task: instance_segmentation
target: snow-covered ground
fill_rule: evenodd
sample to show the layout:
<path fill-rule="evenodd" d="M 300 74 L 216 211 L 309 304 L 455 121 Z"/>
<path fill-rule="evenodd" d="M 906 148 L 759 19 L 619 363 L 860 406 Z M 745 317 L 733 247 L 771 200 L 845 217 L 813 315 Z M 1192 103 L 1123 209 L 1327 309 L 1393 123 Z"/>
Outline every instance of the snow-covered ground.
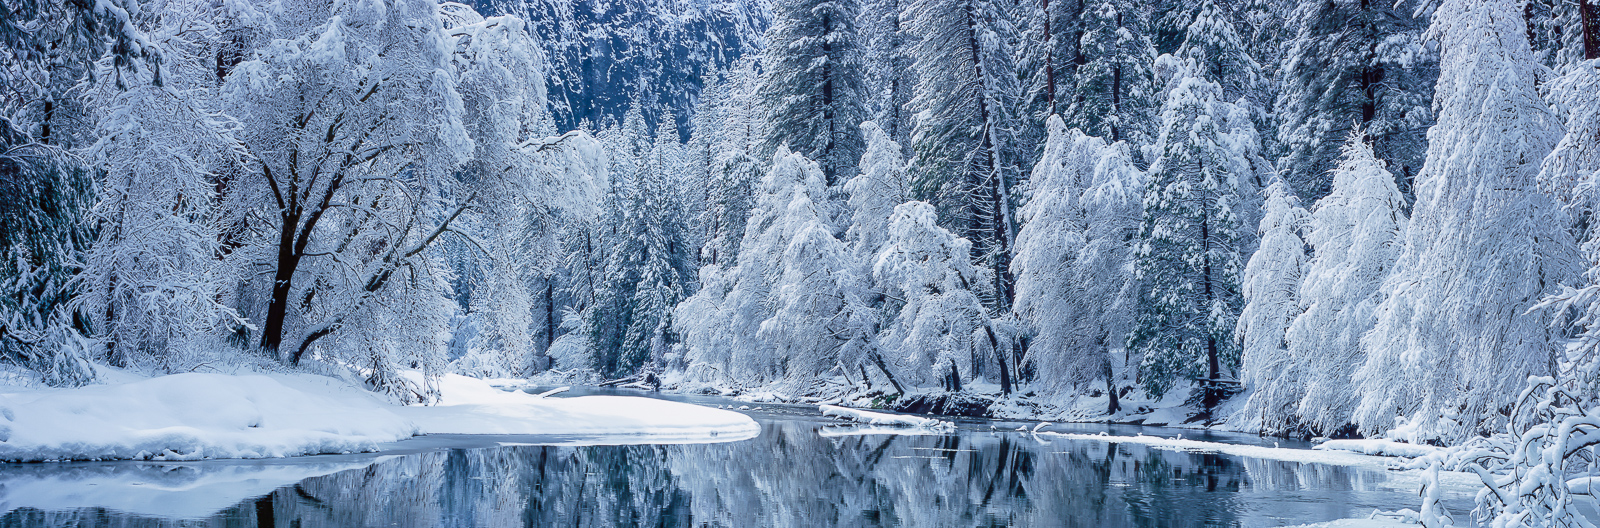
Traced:
<path fill-rule="evenodd" d="M 1445 448 L 1420 444 L 1407 443 L 1386 439 L 1343 439 L 1326 441 L 1313 449 L 1346 451 L 1370 455 L 1414 458 L 1444 452 Z"/>
<path fill-rule="evenodd" d="M 725 441 L 752 437 L 760 431 L 755 421 L 740 413 L 647 398 L 604 396 L 557 398 L 498 390 L 481 380 L 450 374 L 439 380 L 440 402 L 430 406 L 395 406 L 372 393 L 335 378 L 308 374 L 267 373 L 243 375 L 188 373 L 68 389 L 33 389 L 0 393 L 0 460 L 24 462 L 60 460 L 193 460 L 213 458 L 265 458 L 374 451 L 378 445 L 422 434 L 517 434 L 647 436 L 653 442 Z"/>

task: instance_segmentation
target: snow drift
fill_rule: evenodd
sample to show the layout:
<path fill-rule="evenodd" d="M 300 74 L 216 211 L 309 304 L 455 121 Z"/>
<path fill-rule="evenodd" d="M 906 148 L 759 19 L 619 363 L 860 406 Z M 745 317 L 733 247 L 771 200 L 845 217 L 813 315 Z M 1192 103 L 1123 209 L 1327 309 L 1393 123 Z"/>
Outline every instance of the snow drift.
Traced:
<path fill-rule="evenodd" d="M 449 375 L 439 381 L 441 397 L 439 405 L 400 407 L 380 400 L 376 395 L 333 378 L 304 374 L 233 375 L 188 373 L 140 380 L 128 383 L 0 394 L 0 461 L 23 462 L 79 460 L 193 460 L 213 458 L 267 458 L 374 451 L 382 444 L 424 434 L 624 435 L 668 442 L 733 440 L 751 437 L 760 431 L 756 423 L 744 414 L 646 398 L 601 396 L 554 398 L 498 390 L 477 379 Z"/>

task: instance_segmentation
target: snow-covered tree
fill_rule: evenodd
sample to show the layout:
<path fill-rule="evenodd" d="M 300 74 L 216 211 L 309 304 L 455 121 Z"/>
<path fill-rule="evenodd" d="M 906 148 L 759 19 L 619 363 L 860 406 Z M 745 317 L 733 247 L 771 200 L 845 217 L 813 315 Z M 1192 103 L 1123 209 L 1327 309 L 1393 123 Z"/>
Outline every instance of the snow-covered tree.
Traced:
<path fill-rule="evenodd" d="M 889 241 L 875 259 L 874 279 L 887 290 L 887 295 L 904 302 L 897 315 L 878 338 L 891 362 L 899 367 L 899 377 L 919 386 L 937 381 L 946 389 L 957 390 L 973 375 L 978 335 L 989 321 L 979 297 L 988 282 L 983 269 L 974 266 L 970 259 L 970 242 L 937 225 L 934 208 L 926 203 L 913 201 L 897 206 L 891 219 Z"/>
<path fill-rule="evenodd" d="M 992 272 L 994 298 L 988 299 L 997 309 L 1008 309 L 1012 279 L 1009 264 L 1015 230 L 1011 187 L 1018 173 L 1019 157 L 1013 133 L 1020 129 L 1014 111 L 1020 90 L 1005 36 L 1016 32 L 1007 10 L 990 0 L 916 0 L 907 7 L 907 31 L 917 40 L 912 55 L 919 78 L 912 105 L 917 113 L 911 140 L 913 197 L 933 204 L 939 212 L 941 223 L 973 243 L 974 257 Z"/>
<path fill-rule="evenodd" d="M 756 98 L 760 80 L 754 60 L 745 60 L 721 76 L 721 82 L 708 84 L 706 100 L 697 108 L 689 149 L 698 159 L 693 164 L 705 163 L 704 201 L 697 223 L 702 231 L 700 257 L 704 263 L 726 267 L 734 265 L 754 200 L 754 189 L 760 181 L 765 166 L 755 155 L 765 122 L 758 118 Z"/>
<path fill-rule="evenodd" d="M 1275 177 L 1276 170 L 1264 156 L 1270 145 L 1270 135 L 1265 141 L 1259 131 L 1269 130 L 1269 118 L 1266 112 L 1268 96 L 1262 69 L 1249 50 L 1240 33 L 1240 15 L 1232 7 L 1208 0 L 1191 5 L 1192 13 L 1184 26 L 1183 39 L 1170 58 L 1159 58 L 1155 68 L 1158 82 L 1164 82 L 1163 96 L 1169 95 L 1173 84 L 1190 75 L 1218 85 L 1220 90 L 1214 100 L 1226 104 L 1212 109 L 1220 130 L 1228 135 L 1228 148 L 1235 153 L 1234 158 L 1240 163 L 1238 185 L 1240 203 L 1234 211 L 1243 226 L 1259 225 L 1263 208 L 1263 192 Z M 1246 228 L 1241 246 L 1246 256 L 1255 250 L 1255 230 Z"/>
<path fill-rule="evenodd" d="M 1575 276 L 1576 247 L 1566 230 L 1567 219 L 1550 197 L 1537 189 L 1538 165 L 1558 140 L 1559 124 L 1535 91 L 1537 72 L 1526 37 L 1526 25 L 1516 0 L 1444 1 L 1434 13 L 1428 35 L 1441 44 L 1441 74 L 1435 99 L 1439 124 L 1430 130 L 1428 156 L 1417 182 L 1417 201 L 1394 274 L 1383 285 L 1376 326 L 1361 341 L 1367 360 L 1355 374 L 1362 397 L 1355 416 L 1363 432 L 1376 433 L 1392 427 L 1399 416 L 1417 424 L 1417 437 L 1457 440 L 1504 424 L 1499 410 L 1509 405 L 1528 375 L 1548 375 L 1560 349 L 1560 329 L 1551 325 L 1549 312 L 1528 312 L 1535 303 Z"/>
<path fill-rule="evenodd" d="M 136 18 L 168 60 L 159 66 L 164 83 L 153 83 L 154 71 L 130 72 L 126 90 L 118 90 L 108 78 L 92 94 L 105 98 L 96 144 L 88 150 L 91 162 L 99 174 L 99 199 L 90 216 L 99 227 L 97 241 L 85 257 L 83 312 L 88 315 L 112 365 L 167 372 L 186 368 L 193 355 L 234 324 L 230 310 L 219 302 L 224 280 L 215 257 L 219 249 L 213 213 L 217 172 L 239 162 L 243 149 L 233 137 L 232 122 L 217 112 L 211 51 L 217 35 L 209 20 L 210 5 L 193 2 L 165 2 Z"/>
<path fill-rule="evenodd" d="M 1168 88 L 1157 153 L 1143 197 L 1144 210 L 1136 268 L 1144 289 L 1128 348 L 1141 356 L 1140 378 L 1149 394 L 1162 395 L 1180 378 L 1218 378 L 1229 375 L 1239 362 L 1239 349 L 1233 335 L 1241 305 L 1239 275 L 1242 270 L 1241 189 L 1253 175 L 1247 154 L 1249 146 L 1227 127 L 1226 115 L 1239 113 L 1233 105 L 1219 101 L 1223 91 L 1219 85 L 1202 79 L 1188 67 L 1182 67 Z"/>
<path fill-rule="evenodd" d="M 600 238 L 604 255 L 596 301 L 586 314 L 585 330 L 589 335 L 595 370 L 605 377 L 619 377 L 633 373 L 647 364 L 657 365 L 672 341 L 670 310 L 693 290 L 694 250 L 686 239 L 689 232 L 674 176 L 683 163 L 683 153 L 676 128 L 664 119 L 652 143 L 648 140 L 640 113 L 631 111 L 612 149 L 619 171 L 613 187 L 608 216 Z"/>
<path fill-rule="evenodd" d="M 563 260 L 561 238 L 566 226 L 585 226 L 594 215 L 608 174 L 600 144 L 582 132 L 556 136 L 547 107 L 544 57 L 521 18 L 509 16 L 483 18 L 466 5 L 448 3 L 441 5 L 447 37 L 454 47 L 452 59 L 464 108 L 463 125 L 475 145 L 474 156 L 456 176 L 461 184 L 473 190 L 478 206 L 456 221 L 456 233 L 472 233 L 472 238 L 452 237 L 448 251 L 460 267 L 450 284 L 455 295 L 466 299 L 462 306 L 475 332 L 452 369 L 475 375 L 503 376 L 527 373 L 548 364 L 544 352 L 561 330 L 557 292 Z"/>
<path fill-rule="evenodd" d="M 910 55 L 913 42 L 902 26 L 902 13 L 905 0 L 868 0 L 862 3 L 857 25 L 861 41 L 867 108 L 871 120 L 878 124 L 891 139 L 903 147 L 910 146 L 910 135 L 914 119 L 909 104 L 917 82 Z"/>
<path fill-rule="evenodd" d="M 156 73 L 161 51 L 131 19 L 128 1 L 78 2 L 55 0 L 21 0 L 4 5 L 0 24 L 0 70 L 7 92 L 0 100 L 0 360 L 37 371 L 47 384 L 76 385 L 92 381 L 95 374 L 87 362 L 96 345 L 82 335 L 90 330 L 75 322 L 70 303 L 78 290 L 74 279 L 83 255 L 94 235 L 85 217 L 94 203 L 94 181 L 83 160 L 68 149 L 88 147 L 75 135 L 92 132 L 95 123 L 84 107 L 85 99 L 67 92 L 79 90 L 102 57 L 110 56 L 112 81 L 119 89 L 129 86 L 123 76 Z"/>
<path fill-rule="evenodd" d="M 1138 169 L 1131 145 L 1124 140 L 1109 145 L 1094 168 L 1089 187 L 1079 201 L 1086 218 L 1085 243 L 1075 263 L 1076 269 L 1072 279 L 1082 285 L 1080 292 L 1082 301 L 1092 308 L 1093 349 L 1106 353 L 1108 370 L 1103 373 L 1111 393 L 1107 408 L 1119 406 L 1116 394 L 1133 379 L 1137 365 L 1130 365 L 1126 352 L 1119 358 L 1114 352 L 1124 351 L 1136 317 L 1140 283 L 1137 279 L 1135 266 L 1143 208 L 1142 195 L 1146 185 L 1146 174 Z"/>
<path fill-rule="evenodd" d="M 1379 159 L 1385 160 L 1405 188 L 1421 166 L 1427 149 L 1426 129 L 1433 124 L 1433 112 L 1429 106 L 1432 85 L 1437 79 L 1437 56 L 1425 47 L 1421 36 L 1428 18 L 1412 16 L 1418 2 L 1301 1 L 1288 18 L 1292 39 L 1286 43 L 1275 107 L 1282 117 L 1277 139 L 1282 148 L 1277 160 L 1287 180 L 1303 200 L 1318 200 L 1330 191 L 1329 171 L 1340 164 L 1340 145 L 1353 122 L 1366 132 Z"/>
<path fill-rule="evenodd" d="M 429 388 L 411 386 L 394 371 L 416 367 L 431 375 L 443 369 L 444 343 L 453 308 L 447 297 L 449 272 L 438 249 L 442 238 L 461 238 L 482 246 L 475 230 L 517 230 L 527 224 L 493 226 L 508 218 L 477 214 L 486 203 L 507 203 L 511 196 L 540 197 L 525 205 L 531 209 L 583 200 L 592 193 L 599 147 L 582 132 L 544 139 L 538 80 L 508 74 L 520 65 L 532 64 L 533 52 L 515 19 L 452 18 L 452 33 L 446 30 L 435 2 L 386 3 L 375 0 L 332 6 L 238 4 L 233 23 L 272 38 L 227 75 L 223 99 L 242 125 L 238 136 L 254 157 L 248 171 L 229 184 L 225 218 L 240 247 L 227 257 L 242 280 L 231 302 L 260 329 L 260 347 L 295 364 L 311 353 L 358 368 L 373 386 L 404 399 L 428 398 Z M 468 168 L 475 153 L 504 166 Z M 474 138 L 495 143 L 477 153 Z M 522 322 L 509 320 L 502 328 L 519 328 Z"/>
<path fill-rule="evenodd" d="M 1240 381 L 1253 390 L 1242 414 L 1247 420 L 1260 422 L 1263 431 L 1284 432 L 1294 427 L 1294 408 L 1300 401 L 1302 372 L 1288 353 L 1285 335 L 1291 323 L 1300 313 L 1300 287 L 1307 263 L 1306 243 L 1301 237 L 1308 215 L 1282 181 L 1270 185 L 1264 214 L 1259 230 L 1261 241 L 1260 248 L 1250 257 L 1242 277 L 1242 292 L 1245 303 L 1239 317 L 1236 335 L 1242 349 Z"/>
<path fill-rule="evenodd" d="M 807 193 L 795 193 L 777 229 L 787 234 L 788 242 L 782 253 L 781 267 L 771 293 L 775 308 L 772 316 L 761 324 L 757 336 L 770 346 L 775 360 L 781 361 L 783 378 L 789 392 L 798 392 L 812 387 L 831 370 L 841 367 L 850 372 L 859 370 L 861 357 L 849 354 L 859 350 L 860 346 L 845 348 L 850 344 L 859 344 L 862 337 L 855 330 L 851 317 L 863 310 L 858 294 L 864 290 L 864 277 L 855 263 L 856 259 L 848 247 L 834 236 L 832 228 Z"/>
<path fill-rule="evenodd" d="M 243 126 L 240 138 L 260 163 L 233 198 L 246 208 L 263 210 L 268 231 L 258 234 L 252 248 L 235 253 L 243 266 L 265 261 L 268 272 L 250 272 L 238 308 L 260 324 L 260 346 L 274 356 L 282 347 L 289 362 L 298 363 L 316 342 L 348 326 L 362 333 L 393 328 L 393 337 L 424 348 L 437 328 L 430 327 L 430 315 L 402 324 L 383 310 L 396 304 L 375 301 L 384 296 L 438 295 L 440 275 L 424 252 L 468 206 L 451 202 L 441 193 L 444 179 L 471 157 L 473 147 L 462 125 L 462 104 L 451 77 L 436 3 L 402 2 L 391 5 L 370 1 L 318 8 L 304 5 L 262 6 L 255 24 L 276 30 L 273 41 L 231 72 L 223 97 Z M 364 343 L 355 349 L 374 351 L 359 361 L 377 377 L 396 366 L 383 353 L 384 345 Z M 422 302 L 402 311 L 432 309 L 436 303 Z M 370 327 L 351 323 L 352 318 L 369 318 Z"/>
<path fill-rule="evenodd" d="M 1600 188 L 1595 185 L 1595 175 L 1600 169 L 1600 146 L 1592 139 L 1600 135 L 1600 61 L 1590 60 L 1574 66 L 1566 73 L 1549 82 L 1543 89 L 1556 117 L 1565 123 L 1565 134 L 1542 163 L 1538 178 L 1541 187 L 1560 201 L 1579 226 L 1575 233 L 1582 240 L 1588 240 L 1594 223 L 1588 221 L 1600 207 Z"/>
<path fill-rule="evenodd" d="M 0 203 L 0 325 L 6 330 L 0 338 L 0 356 L 7 362 L 37 371 L 46 383 L 53 385 L 80 385 L 96 378 L 88 362 L 96 346 L 82 335 L 88 330 L 76 327 L 70 303 L 77 291 L 73 282 L 82 253 L 94 237 L 84 219 L 93 205 L 94 183 L 80 159 L 59 148 L 37 142 L 9 120 L 0 120 Z"/>
<path fill-rule="evenodd" d="M 1184 29 L 1182 42 L 1172 55 L 1193 61 L 1195 66 L 1194 74 L 1219 85 L 1221 91 L 1218 97 L 1221 101 L 1239 104 L 1254 113 L 1263 112 L 1261 67 L 1250 54 L 1237 26 L 1235 13 L 1215 0 L 1202 0 L 1191 8 L 1193 12 Z"/>
<path fill-rule="evenodd" d="M 1246 381 L 1259 392 L 1268 386 L 1277 394 L 1300 394 L 1292 412 L 1277 406 L 1275 411 L 1295 414 L 1302 425 L 1315 434 L 1329 435 L 1352 423 L 1358 394 L 1351 375 L 1365 361 L 1359 339 L 1376 324 L 1374 311 L 1381 299 L 1379 289 L 1398 257 L 1408 222 L 1404 212 L 1405 202 L 1391 174 L 1361 135 L 1352 134 L 1346 143 L 1343 163 L 1334 170 L 1331 192 L 1314 205 L 1305 239 L 1313 250 L 1298 291 L 1300 312 L 1286 333 L 1287 350 L 1284 358 L 1245 362 Z M 1288 425 L 1283 416 L 1262 416 L 1262 432 L 1279 432 Z M 1271 365 L 1282 363 L 1283 369 L 1298 372 L 1294 379 L 1283 382 L 1272 381 Z"/>
<path fill-rule="evenodd" d="M 777 381 L 786 376 L 785 359 L 775 353 L 775 344 L 759 337 L 760 330 L 782 304 L 779 285 L 785 276 L 785 254 L 799 235 L 805 235 L 814 224 L 808 218 L 789 222 L 790 205 L 798 202 L 809 205 L 794 211 L 804 215 L 814 211 L 815 196 L 822 196 L 826 189 L 820 167 L 798 154 L 779 148 L 767 173 L 761 181 L 735 266 L 724 270 L 718 266 L 707 266 L 701 270 L 702 289 L 681 303 L 672 315 L 688 346 L 688 374 L 696 379 L 758 385 Z"/>
<path fill-rule="evenodd" d="M 908 199 L 909 187 L 900 145 L 893 140 L 890 135 L 875 122 L 869 121 L 860 125 L 867 142 L 866 150 L 861 159 L 858 175 L 845 183 L 844 189 L 849 195 L 848 204 L 852 215 L 845 239 L 866 264 L 882 247 L 889 235 L 888 227 L 894 208 Z"/>
<path fill-rule="evenodd" d="M 1024 227 L 1018 233 L 1016 257 L 1013 262 L 1017 274 L 1015 311 L 1038 332 L 1029 349 L 1030 360 L 1037 365 L 1044 384 L 1056 389 L 1077 388 L 1089 381 L 1104 378 L 1109 366 L 1095 330 L 1095 317 L 1100 309 L 1081 292 L 1088 284 L 1078 283 L 1079 259 L 1087 242 L 1088 217 L 1082 202 L 1095 168 L 1108 145 L 1101 138 L 1084 135 L 1079 129 L 1068 130 L 1059 116 L 1051 116 L 1047 124 L 1049 133 L 1042 157 L 1035 167 L 1029 181 L 1032 198 L 1018 213 Z"/>
<path fill-rule="evenodd" d="M 768 110 L 767 119 L 771 121 L 762 152 L 773 152 L 780 144 L 819 163 L 830 187 L 852 177 L 864 146 L 858 124 L 867 119 L 860 48 L 856 25 L 860 7 L 858 0 L 775 0 L 773 4 L 773 25 L 767 30 L 763 65 L 765 69 L 761 93 Z"/>
<path fill-rule="evenodd" d="M 1091 8 L 1084 13 L 1086 26 L 1081 45 L 1085 63 L 1078 67 L 1065 112 L 1068 125 L 1112 141 L 1126 140 L 1135 145 L 1148 145 L 1154 141 L 1154 114 L 1158 111 L 1157 88 L 1151 67 L 1155 57 L 1154 47 L 1144 32 L 1143 14 L 1138 10 L 1110 1 L 1091 2 Z"/>

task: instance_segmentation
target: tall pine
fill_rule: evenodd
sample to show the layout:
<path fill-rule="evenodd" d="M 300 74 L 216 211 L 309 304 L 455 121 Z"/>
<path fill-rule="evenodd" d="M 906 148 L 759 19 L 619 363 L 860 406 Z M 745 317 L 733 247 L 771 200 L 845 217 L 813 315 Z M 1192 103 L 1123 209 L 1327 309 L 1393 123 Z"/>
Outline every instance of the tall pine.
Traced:
<path fill-rule="evenodd" d="M 1140 376 L 1147 392 L 1159 397 L 1184 378 L 1218 378 L 1230 376 L 1239 363 L 1240 350 L 1232 335 L 1242 304 L 1239 276 L 1243 268 L 1241 222 L 1236 210 L 1241 204 L 1240 187 L 1250 168 L 1233 135 L 1216 114 L 1230 112 L 1232 105 L 1219 102 L 1223 89 L 1184 68 L 1169 89 L 1163 113 L 1158 159 L 1152 167 L 1144 195 L 1144 211 L 1136 268 L 1145 288 L 1129 343 L 1130 349 L 1142 357 Z"/>
<path fill-rule="evenodd" d="M 768 44 L 763 65 L 766 69 L 761 93 L 770 112 L 768 118 L 771 122 L 763 151 L 769 153 L 784 145 L 794 152 L 818 162 L 830 187 L 852 177 L 864 145 L 858 125 L 867 119 L 860 50 L 856 22 L 860 7 L 856 0 L 777 0 L 773 6 L 774 21 L 767 33 Z"/>

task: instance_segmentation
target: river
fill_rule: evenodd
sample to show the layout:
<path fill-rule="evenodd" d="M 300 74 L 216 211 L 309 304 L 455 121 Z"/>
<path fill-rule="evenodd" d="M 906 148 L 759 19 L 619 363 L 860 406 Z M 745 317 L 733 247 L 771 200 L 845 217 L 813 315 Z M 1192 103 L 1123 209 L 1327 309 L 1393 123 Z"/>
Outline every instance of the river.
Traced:
<path fill-rule="evenodd" d="M 820 416 L 813 406 L 753 404 L 712 397 L 650 395 L 706 405 L 740 408 L 763 426 L 756 438 L 721 443 L 677 445 L 601 445 L 616 439 L 536 436 L 428 436 L 386 445 L 376 453 L 249 461 L 60 463 L 0 465 L 0 527 L 89 526 L 499 527 L 503 526 L 802 527 L 827 526 L 1063 526 L 1106 527 L 1277 526 L 1366 516 L 1376 509 L 1417 508 L 1417 479 L 1372 467 L 1350 467 L 1164 449 L 1144 445 L 1030 434 L 1033 423 L 963 419 L 955 432 L 913 435 L 847 425 Z M 1070 424 L 1047 426 L 1046 431 L 1120 435 L 1142 434 L 1243 444 L 1305 448 L 1306 444 L 1242 435 L 1119 425 Z M 1468 489 L 1448 492 L 1446 506 L 1463 513 L 1472 506 Z M 564 394 L 626 393 L 589 390 Z"/>

